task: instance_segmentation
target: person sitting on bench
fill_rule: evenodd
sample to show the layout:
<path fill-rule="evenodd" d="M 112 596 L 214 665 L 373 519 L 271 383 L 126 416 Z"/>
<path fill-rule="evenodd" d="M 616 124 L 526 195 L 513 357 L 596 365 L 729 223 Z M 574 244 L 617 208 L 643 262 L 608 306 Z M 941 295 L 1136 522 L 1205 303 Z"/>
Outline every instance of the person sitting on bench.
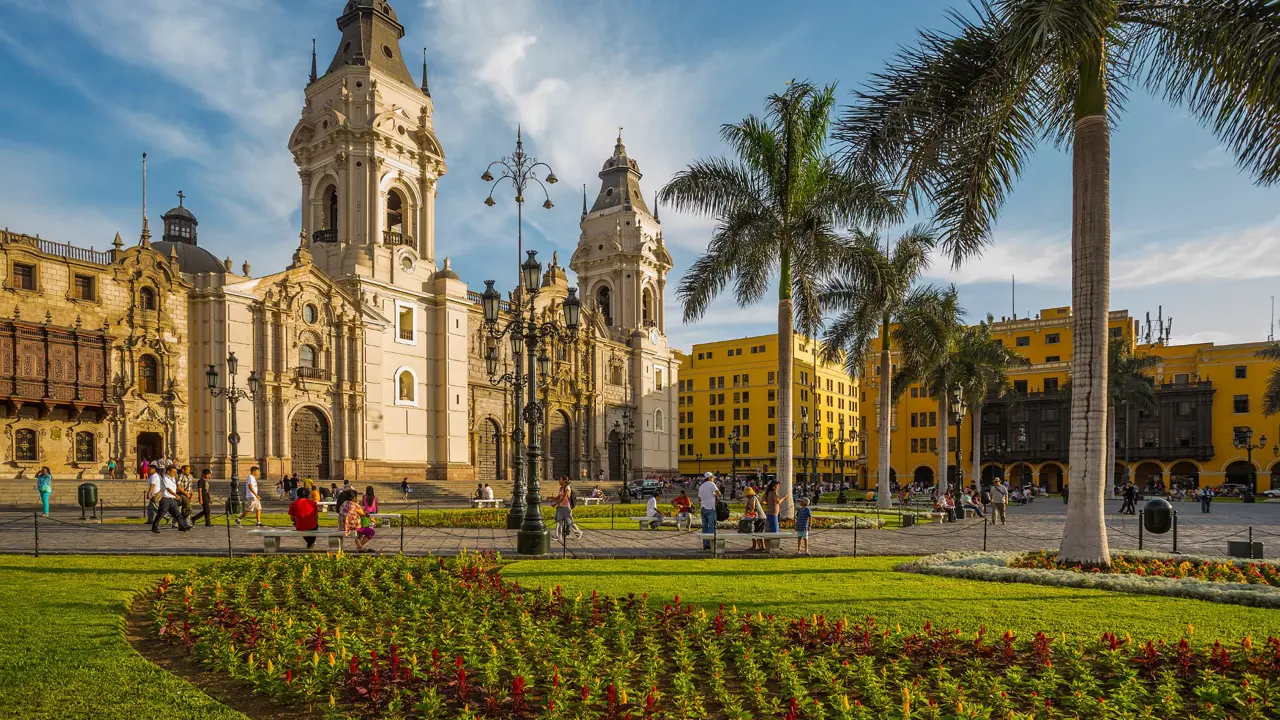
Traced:
<path fill-rule="evenodd" d="M 665 515 L 658 510 L 657 496 L 650 496 L 647 502 L 646 517 L 654 519 L 650 524 L 650 529 L 656 529 L 660 526 Z"/>
<path fill-rule="evenodd" d="M 300 495 L 288 508 L 288 514 L 292 518 L 295 530 L 302 531 L 318 530 L 319 509 L 318 511 L 319 492 L 313 490 L 310 496 Z M 304 536 L 304 540 L 308 549 L 312 548 L 316 538 L 312 536 Z"/>

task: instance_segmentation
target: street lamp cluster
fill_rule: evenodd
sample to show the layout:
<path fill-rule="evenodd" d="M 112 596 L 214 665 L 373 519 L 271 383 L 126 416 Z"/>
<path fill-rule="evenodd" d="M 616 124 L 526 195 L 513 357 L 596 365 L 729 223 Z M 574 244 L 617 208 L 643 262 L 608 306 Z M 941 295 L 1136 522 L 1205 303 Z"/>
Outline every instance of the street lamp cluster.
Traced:
<path fill-rule="evenodd" d="M 564 328 L 550 321 L 537 321 L 535 302 L 541 283 L 542 264 L 536 259 L 536 251 L 527 251 L 528 257 L 521 267 L 521 280 L 527 291 L 518 299 L 519 305 L 513 306 L 513 318 L 499 328 L 500 293 L 494 288 L 494 281 L 488 279 L 482 298 L 485 331 L 489 338 L 485 354 L 487 370 L 494 385 L 509 385 L 513 388 L 515 415 L 518 424 L 512 434 L 519 458 L 520 444 L 524 445 L 524 480 L 517 467 L 508 527 L 520 518 L 516 549 L 522 554 L 543 555 L 549 550 L 549 534 L 543 521 L 540 507 L 539 462 L 542 456 L 540 443 L 541 427 L 545 422 L 545 408 L 538 398 L 539 377 L 548 378 L 551 372 L 551 360 L 548 349 L 553 340 L 565 343 L 575 342 L 580 321 L 581 303 L 574 289 L 570 289 L 568 297 L 562 304 Z M 505 336 L 510 344 L 515 372 L 498 376 L 499 364 L 498 341 Z M 523 495 L 523 507 L 516 506 Z"/>
<path fill-rule="evenodd" d="M 844 466 L 844 445 L 852 438 L 846 437 L 844 416 L 840 415 L 837 434 L 834 428 L 827 426 L 827 436 L 833 467 L 837 461 L 837 447 L 838 455 L 839 490 L 837 498 L 837 504 L 843 504 L 847 502 Z"/>
<path fill-rule="evenodd" d="M 1261 436 L 1257 444 L 1253 444 L 1253 428 L 1247 427 L 1236 427 L 1233 438 L 1233 445 L 1238 449 L 1246 449 L 1250 473 L 1249 492 L 1256 492 L 1257 484 L 1257 472 L 1252 460 L 1252 452 L 1256 449 L 1265 449 L 1267 442 L 1265 434 Z"/>
<path fill-rule="evenodd" d="M 231 481 L 231 489 L 228 501 L 228 511 L 232 514 L 238 514 L 243 506 L 238 483 L 238 447 L 240 440 L 238 430 L 236 406 L 240 400 L 255 401 L 258 395 L 260 382 L 255 371 L 251 371 L 248 378 L 248 390 L 238 388 L 236 382 L 238 371 L 238 361 L 234 352 L 230 352 L 226 361 L 229 384 L 225 387 L 219 387 L 219 374 L 215 366 L 210 364 L 206 373 L 207 386 L 212 398 L 225 397 L 230 406 L 230 421 L 228 439 L 230 447 Z"/>
<path fill-rule="evenodd" d="M 620 445 L 622 480 L 622 495 L 624 500 L 630 500 L 629 478 L 630 470 L 630 451 L 634 438 L 635 429 L 633 420 L 628 411 L 624 422 L 615 420 L 614 431 L 618 434 Z M 702 455 L 699 455 L 699 462 Z"/>

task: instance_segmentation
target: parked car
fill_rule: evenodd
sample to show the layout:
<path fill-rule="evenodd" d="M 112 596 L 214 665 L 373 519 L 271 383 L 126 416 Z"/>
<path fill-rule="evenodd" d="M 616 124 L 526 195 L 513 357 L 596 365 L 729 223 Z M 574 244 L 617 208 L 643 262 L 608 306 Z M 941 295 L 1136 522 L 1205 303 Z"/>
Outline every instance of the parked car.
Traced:
<path fill-rule="evenodd" d="M 1240 484 L 1232 484 L 1228 483 L 1209 488 L 1217 497 L 1240 497 L 1244 492 L 1248 490 L 1247 486 Z"/>
<path fill-rule="evenodd" d="M 653 479 L 647 479 L 636 485 L 632 485 L 630 489 L 632 497 L 639 498 L 644 498 L 650 496 L 660 496 L 661 492 L 661 483 Z"/>
<path fill-rule="evenodd" d="M 1265 497 L 1271 499 L 1280 499 L 1280 489 L 1271 489 L 1260 493 Z"/>

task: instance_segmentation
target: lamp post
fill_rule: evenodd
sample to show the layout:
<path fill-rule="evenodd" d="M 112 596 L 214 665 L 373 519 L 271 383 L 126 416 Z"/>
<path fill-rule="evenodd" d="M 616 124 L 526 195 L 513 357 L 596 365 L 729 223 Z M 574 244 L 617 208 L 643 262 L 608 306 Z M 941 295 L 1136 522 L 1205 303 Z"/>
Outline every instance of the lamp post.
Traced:
<path fill-rule="evenodd" d="M 486 281 L 486 290 L 482 295 L 485 329 L 490 339 L 486 352 L 487 369 L 495 386 L 509 381 L 507 374 L 497 378 L 498 362 L 497 340 L 505 335 L 509 337 L 515 364 L 520 365 L 522 350 L 525 364 L 523 405 L 518 393 L 515 397 L 516 413 L 528 428 L 528 441 L 525 445 L 525 507 L 517 538 L 517 553 L 528 555 L 547 554 L 549 547 L 549 534 L 541 515 L 538 470 L 541 453 L 539 425 L 545 421 L 545 409 L 537 396 L 538 377 L 549 377 L 551 361 L 547 348 L 553 338 L 566 342 L 574 341 L 579 326 L 581 306 L 575 289 L 571 289 L 562 306 L 565 328 L 548 321 L 538 321 L 535 304 L 540 285 L 542 267 L 536 258 L 536 251 L 527 251 L 528 259 L 521 265 L 521 283 L 529 292 L 522 293 L 513 309 L 514 317 L 503 327 L 498 327 L 500 294 L 493 287 L 494 281 Z"/>
<path fill-rule="evenodd" d="M 522 134 L 518 127 L 516 148 L 512 155 L 491 163 L 481 177 L 484 182 L 492 183 L 489 194 L 485 201 L 486 206 L 494 207 L 493 191 L 504 181 L 509 181 L 514 188 L 517 207 L 517 244 L 518 280 L 515 311 L 517 320 L 521 314 L 525 283 L 522 244 L 523 209 L 525 190 L 533 182 L 543 189 L 545 200 L 543 207 L 550 210 L 553 206 L 545 187 L 535 173 L 540 169 L 547 170 L 546 183 L 555 184 L 558 180 L 549 166 L 527 155 L 523 149 Z M 513 425 L 511 435 L 513 451 L 513 484 L 512 499 L 507 520 L 507 529 L 520 529 L 525 512 L 523 461 L 524 447 L 524 420 L 520 411 L 520 401 L 525 385 L 521 361 L 523 340 L 518 332 L 510 334 L 514 371 L 496 379 L 496 346 L 490 345 L 495 357 L 492 362 L 486 357 L 492 384 L 511 386 L 513 398 Z M 497 340 L 502 334 L 494 335 L 501 296 L 495 291 L 492 305 L 493 319 L 489 320 L 489 309 L 486 304 L 486 326 L 492 339 Z M 496 168 L 502 169 L 500 176 L 495 178 L 491 172 Z M 494 283 L 486 282 L 486 296 Z"/>
<path fill-rule="evenodd" d="M 846 491 L 846 482 L 844 470 L 845 465 L 844 456 L 844 447 L 847 440 L 845 432 L 845 421 L 842 414 L 839 419 L 839 427 L 836 440 L 839 450 L 839 463 L 838 467 L 839 477 L 839 485 L 840 489 L 837 502 L 842 504 L 846 502 L 845 489 Z"/>
<path fill-rule="evenodd" d="M 624 408 L 625 422 L 615 420 L 614 430 L 619 434 L 622 468 L 622 494 L 625 499 L 629 499 L 629 479 L 631 446 L 634 441 L 634 426 L 629 408 Z M 699 453 L 699 468 L 701 455 Z"/>
<path fill-rule="evenodd" d="M 259 388 L 259 379 L 255 372 L 251 371 L 248 378 L 248 390 L 237 387 L 236 382 L 238 370 L 238 361 L 234 352 L 230 352 L 226 360 L 228 383 L 227 387 L 219 387 L 219 374 L 214 364 L 210 364 L 206 373 L 207 386 L 212 398 L 225 397 L 230 407 L 230 425 L 228 437 L 231 467 L 230 492 L 227 509 L 230 514 L 239 514 L 242 509 L 242 500 L 239 492 L 238 471 L 238 447 L 240 440 L 238 427 L 236 406 L 240 400 L 246 399 L 252 402 L 257 399 Z"/>
<path fill-rule="evenodd" d="M 836 473 L 835 461 L 836 455 L 836 445 L 834 428 L 827 426 L 828 451 L 830 456 L 829 465 L 831 468 L 833 479 Z M 836 500 L 836 504 L 842 504 L 847 502 L 847 498 L 845 494 L 843 485 L 840 485 L 838 494 Z"/>
<path fill-rule="evenodd" d="M 697 473 L 700 479 L 702 475 L 701 466 L 701 461 L 703 457 L 703 453 L 696 453 L 695 457 L 697 464 Z"/>
<path fill-rule="evenodd" d="M 867 465 L 867 432 L 864 425 L 857 433 L 858 443 L 858 454 L 855 460 L 855 465 L 859 470 L 862 481 L 862 490 L 868 490 L 868 481 L 869 473 Z"/>
<path fill-rule="evenodd" d="M 963 416 L 966 410 L 966 405 L 958 387 L 952 393 L 950 401 L 950 412 L 956 426 L 957 440 L 955 457 L 956 467 L 956 488 L 963 488 L 962 447 L 962 434 Z"/>
<path fill-rule="evenodd" d="M 1252 443 L 1253 431 L 1251 426 L 1235 427 L 1233 445 L 1237 448 L 1246 450 L 1250 470 L 1249 493 L 1256 493 L 1256 485 L 1257 473 L 1252 461 L 1252 450 L 1257 449 L 1262 449 L 1266 447 L 1267 439 L 1265 435 L 1261 436 L 1258 445 Z"/>
<path fill-rule="evenodd" d="M 727 440 L 732 452 L 731 482 L 736 484 L 736 472 L 737 456 L 740 446 L 740 438 L 739 431 L 735 428 L 729 435 Z"/>
<path fill-rule="evenodd" d="M 801 417 L 799 437 L 802 443 L 802 472 L 806 477 L 807 483 L 811 486 L 815 484 L 816 460 L 813 460 L 812 470 L 810 470 L 810 462 L 813 458 L 811 443 L 816 438 L 816 433 L 810 431 L 810 415 L 808 406 L 801 406 L 800 411 Z"/>

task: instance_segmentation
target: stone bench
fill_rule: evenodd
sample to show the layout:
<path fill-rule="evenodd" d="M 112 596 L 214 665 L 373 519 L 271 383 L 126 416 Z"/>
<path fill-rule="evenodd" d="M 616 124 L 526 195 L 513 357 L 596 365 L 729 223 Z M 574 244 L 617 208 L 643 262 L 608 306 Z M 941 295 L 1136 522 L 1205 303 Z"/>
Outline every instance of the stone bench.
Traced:
<path fill-rule="evenodd" d="M 342 552 L 342 541 L 345 534 L 342 530 L 330 528 L 319 528 L 315 530 L 300 531 L 289 528 L 260 529 L 248 530 L 249 534 L 261 536 L 264 544 L 264 552 L 270 554 L 278 552 L 281 538 L 294 537 L 301 538 L 306 537 L 327 538 L 329 551 L 334 552 Z"/>
<path fill-rule="evenodd" d="M 476 508 L 491 508 L 500 509 L 505 501 L 505 499 L 493 499 L 471 499 L 471 507 Z"/>
<path fill-rule="evenodd" d="M 661 525 L 671 525 L 683 530 L 691 529 L 691 515 L 676 515 L 674 516 L 664 516 L 661 518 L 646 516 L 635 516 L 628 518 L 632 521 L 638 522 L 640 530 L 654 530 Z"/>
<path fill-rule="evenodd" d="M 756 540 L 764 540 L 766 549 L 771 550 L 779 549 L 781 539 L 795 539 L 797 534 L 793 531 L 782 531 L 778 532 L 768 532 L 738 533 L 734 532 L 718 533 L 700 533 L 702 540 L 713 542 L 716 551 L 723 551 L 728 541 L 743 541 L 750 542 Z"/>

